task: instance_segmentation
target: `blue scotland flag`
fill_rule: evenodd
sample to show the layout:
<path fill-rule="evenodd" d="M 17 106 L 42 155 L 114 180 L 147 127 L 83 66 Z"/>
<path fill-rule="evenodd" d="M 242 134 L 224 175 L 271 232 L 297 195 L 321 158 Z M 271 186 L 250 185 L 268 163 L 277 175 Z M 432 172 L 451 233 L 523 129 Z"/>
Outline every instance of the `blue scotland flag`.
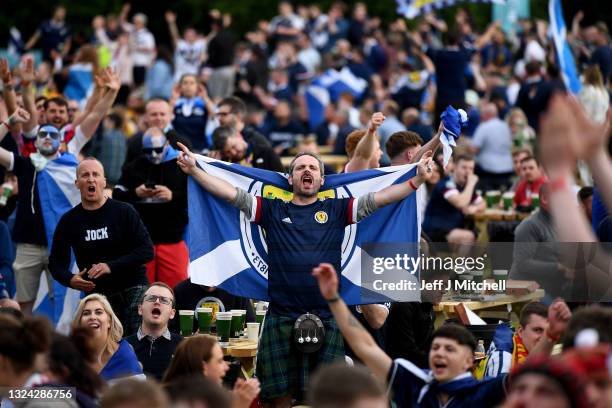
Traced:
<path fill-rule="evenodd" d="M 572 93 L 577 94 L 581 88 L 581 84 L 577 72 L 573 54 L 567 41 L 566 35 L 567 31 L 564 19 L 560 0 L 549 0 L 548 9 L 550 21 L 550 28 L 555 46 L 556 54 L 560 68 L 561 73 L 565 84 Z"/>
<path fill-rule="evenodd" d="M 192 283 L 219 287 L 235 295 L 262 300 L 268 300 L 267 282 L 268 270 L 265 232 L 258 226 L 249 222 L 244 213 L 210 194 L 190 177 L 188 186 L 189 208 L 189 224 L 188 228 L 190 260 L 189 273 Z M 417 194 L 410 194 L 406 199 L 385 207 L 358 223 L 346 227 L 342 248 L 341 273 L 341 293 L 347 304 L 359 304 L 389 301 L 387 296 L 373 293 L 362 285 L 362 262 L 368 255 L 362 248 L 370 244 L 417 243 L 420 236 L 420 214 Z M 227 163 L 197 155 L 199 166 L 210 174 L 221 178 L 233 185 L 257 196 L 290 200 L 293 193 L 284 174 Z M 327 176 L 323 187 L 319 194 L 319 198 L 336 198 L 357 197 L 380 190 L 389 185 L 406 181 L 416 173 L 415 164 Z M 419 256 L 413 252 L 410 256 Z"/>
<path fill-rule="evenodd" d="M 40 202 L 44 220 L 49 251 L 51 249 L 54 231 L 62 215 L 80 202 L 80 193 L 74 183 L 78 162 L 75 156 L 69 153 L 65 153 L 58 158 L 48 162 L 43 170 L 38 174 L 37 181 Z M 58 282 L 52 280 L 53 301 L 51 301 L 49 289 L 45 275 L 43 273 L 34 307 L 35 313 L 46 315 L 55 324 L 58 331 L 67 334 L 70 330 L 71 321 L 81 296 L 81 292 L 71 288 L 67 288 Z M 73 255 L 71 265 L 72 273 L 79 273 Z"/>
<path fill-rule="evenodd" d="M 347 92 L 351 94 L 357 100 L 362 98 L 367 89 L 368 83 L 367 81 L 354 75 L 348 67 L 344 67 L 340 71 L 333 69 L 329 69 L 324 73 L 313 79 L 312 83 L 306 90 L 304 94 L 308 111 L 310 129 L 314 129 L 324 121 L 324 114 L 326 106 L 331 102 L 336 103 L 342 93 Z"/>

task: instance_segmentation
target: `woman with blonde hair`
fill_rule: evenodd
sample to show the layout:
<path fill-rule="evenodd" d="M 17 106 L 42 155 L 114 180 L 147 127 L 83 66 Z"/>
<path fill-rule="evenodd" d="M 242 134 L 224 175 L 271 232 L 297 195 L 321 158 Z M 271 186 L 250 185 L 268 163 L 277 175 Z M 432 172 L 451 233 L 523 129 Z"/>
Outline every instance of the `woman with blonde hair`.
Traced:
<path fill-rule="evenodd" d="M 533 149 L 535 142 L 535 130 L 529 126 L 527 117 L 521 108 L 512 108 L 506 116 L 506 121 L 511 131 L 514 148 L 520 149 L 521 148 L 528 148 Z"/>
<path fill-rule="evenodd" d="M 72 323 L 72 330 L 81 327 L 91 328 L 93 334 L 92 341 L 92 346 L 96 353 L 96 358 L 92 368 L 106 381 L 111 381 L 125 377 L 145 378 L 141 366 L 131 345 L 126 341 L 122 339 L 123 333 L 123 328 L 106 297 L 95 293 L 87 296 L 80 301 Z"/>
<path fill-rule="evenodd" d="M 602 123 L 605 121 L 607 112 L 609 107 L 609 96 L 604 84 L 602 76 L 598 66 L 596 65 L 592 65 L 583 72 L 583 86 L 578 95 L 578 98 L 586 113 L 588 118 L 597 123 Z"/>
<path fill-rule="evenodd" d="M 163 384 L 167 387 L 179 380 L 185 378 L 204 377 L 213 382 L 222 385 L 223 379 L 229 368 L 228 364 L 224 359 L 223 351 L 215 337 L 208 335 L 194 335 L 183 340 L 178 346 L 170 364 L 162 380 Z M 232 408 L 248 408 L 259 393 L 260 387 L 257 379 L 244 380 L 239 378 L 234 385 L 232 396 Z"/>

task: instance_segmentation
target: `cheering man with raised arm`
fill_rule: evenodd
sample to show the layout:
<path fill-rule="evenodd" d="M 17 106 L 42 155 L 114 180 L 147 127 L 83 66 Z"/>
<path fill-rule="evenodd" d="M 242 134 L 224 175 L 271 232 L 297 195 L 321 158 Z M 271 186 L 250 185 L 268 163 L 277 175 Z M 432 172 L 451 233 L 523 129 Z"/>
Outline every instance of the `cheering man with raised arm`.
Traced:
<path fill-rule="evenodd" d="M 343 336 L 357 355 L 379 379 L 388 381 L 396 405 L 400 407 L 437 407 L 442 406 L 450 408 L 467 407 L 494 407 L 502 403 L 506 393 L 506 374 L 490 379 L 479 381 L 474 378 L 471 372 L 474 361 L 476 341 L 472 334 L 464 327 L 456 324 L 445 324 L 434 332 L 428 356 L 429 371 L 419 368 L 412 362 L 401 358 L 393 360 L 377 345 L 372 337 L 354 317 L 338 293 L 339 281 L 333 265 L 325 263 L 314 268 L 312 274 L 317 279 L 321 295 L 325 298 Z M 556 300 L 549 308 L 549 326 L 545 340 L 539 341 L 532 354 L 549 354 L 563 332 L 572 314 L 564 302 Z"/>
<path fill-rule="evenodd" d="M 431 170 L 431 152 L 427 153 L 418 166 L 418 175 L 409 180 L 357 198 L 319 200 L 317 194 L 324 183 L 323 164 L 317 156 L 307 153 L 298 154 L 290 163 L 288 182 L 293 188 L 293 199 L 289 202 L 256 197 L 204 171 L 197 166 L 195 156 L 184 146 L 180 145 L 182 150 L 178 162 L 181 169 L 191 176 L 210 193 L 243 211 L 247 218 L 265 229 L 268 252 L 268 285 L 271 302 L 258 352 L 257 372 L 262 384 L 261 398 L 265 401 L 274 401 L 274 406 L 290 406 L 292 393 L 302 391 L 308 383 L 308 374 L 318 363 L 344 358 L 342 339 L 325 301 L 319 293 L 316 283 L 310 275 L 310 271 L 321 262 L 333 264 L 339 271 L 341 259 L 341 246 L 346 225 L 358 222 L 384 206 L 401 200 L 417 189 L 422 182 L 426 173 Z M 291 332 L 296 318 L 305 313 L 311 313 L 320 317 L 326 329 L 325 340 L 316 358 L 304 359 L 311 364 L 300 368 L 300 358 L 291 342 Z"/>

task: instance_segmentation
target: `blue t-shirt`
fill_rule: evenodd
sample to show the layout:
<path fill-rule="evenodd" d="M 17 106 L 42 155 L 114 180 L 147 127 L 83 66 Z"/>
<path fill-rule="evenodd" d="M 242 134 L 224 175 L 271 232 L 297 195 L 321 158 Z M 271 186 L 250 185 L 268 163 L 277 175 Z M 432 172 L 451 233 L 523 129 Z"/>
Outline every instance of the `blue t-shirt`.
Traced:
<path fill-rule="evenodd" d="M 429 235 L 437 231 L 449 232 L 453 229 L 458 228 L 463 228 L 464 220 L 464 216 L 461 210 L 452 205 L 447 199 L 451 196 L 462 192 L 465 186 L 461 186 L 455 183 L 452 177 L 448 176 L 436 185 L 431 193 L 431 197 L 427 206 L 423 226 L 423 230 Z M 483 199 L 474 192 L 472 196 L 471 204 Z"/>
<path fill-rule="evenodd" d="M 125 377 L 137 376 L 144 377 L 141 365 L 140 364 L 132 346 L 123 338 L 119 343 L 119 347 L 115 353 L 111 357 L 100 373 L 100 376 L 106 381 L 114 380 Z"/>
<path fill-rule="evenodd" d="M 445 383 L 438 383 L 432 376 L 429 370 L 422 370 L 406 359 L 395 359 L 388 375 L 388 383 L 393 395 L 393 401 L 400 407 L 436 408 L 485 407 L 495 407 L 502 403 L 506 396 L 505 385 L 506 375 L 480 381 L 475 379 L 469 372 L 459 376 L 452 380 Z M 446 405 L 442 405 L 437 397 L 441 392 L 450 396 Z"/>
<path fill-rule="evenodd" d="M 172 123 L 173 127 L 179 134 L 188 138 L 192 144 L 193 149 L 199 152 L 208 147 L 208 142 L 206 136 L 206 125 L 208 115 L 204 101 L 199 96 L 192 99 L 182 98 L 178 99 L 174 108 L 174 119 Z"/>
<path fill-rule="evenodd" d="M 46 20 L 38 27 L 41 35 L 41 44 L 43 52 L 43 57 L 50 58 L 52 49 L 61 52 L 65 43 L 69 38 L 71 34 L 71 30 L 69 26 L 64 23 L 59 24 L 51 20 Z"/>
<path fill-rule="evenodd" d="M 465 91 L 467 88 L 467 83 L 465 73 L 474 50 L 465 48 L 453 49 L 434 49 L 428 48 L 427 54 L 435 65 L 437 90 L 437 100 L 450 102 L 463 101 L 465 97 Z"/>
<path fill-rule="evenodd" d="M 267 199 L 256 196 L 256 207 L 251 220 L 264 228 L 268 253 L 268 288 L 270 299 L 270 313 L 294 318 L 309 311 L 323 318 L 331 317 L 327 304 L 321 295 L 316 281 L 311 275 L 312 269 L 323 262 L 332 264 L 339 273 L 341 261 L 341 250 L 345 226 L 356 222 L 357 200 L 353 198 L 320 200 L 308 205 L 302 206 L 276 199 Z"/>

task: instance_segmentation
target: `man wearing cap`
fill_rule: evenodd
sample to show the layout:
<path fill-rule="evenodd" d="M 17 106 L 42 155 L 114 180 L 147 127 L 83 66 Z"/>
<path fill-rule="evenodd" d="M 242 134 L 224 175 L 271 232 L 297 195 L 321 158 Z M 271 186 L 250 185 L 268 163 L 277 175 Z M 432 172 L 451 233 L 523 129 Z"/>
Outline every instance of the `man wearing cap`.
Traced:
<path fill-rule="evenodd" d="M 155 248 L 155 255 L 153 260 L 147 264 L 147 276 L 150 282 L 161 281 L 172 288 L 187 277 L 187 270 L 189 259 L 188 251 L 183 237 L 187 223 L 187 177 L 176 165 L 177 153 L 161 129 L 153 127 L 146 130 L 142 140 L 142 152 L 140 156 L 126 165 L 113 193 L 115 199 L 131 203 L 140 215 L 149 232 Z"/>

